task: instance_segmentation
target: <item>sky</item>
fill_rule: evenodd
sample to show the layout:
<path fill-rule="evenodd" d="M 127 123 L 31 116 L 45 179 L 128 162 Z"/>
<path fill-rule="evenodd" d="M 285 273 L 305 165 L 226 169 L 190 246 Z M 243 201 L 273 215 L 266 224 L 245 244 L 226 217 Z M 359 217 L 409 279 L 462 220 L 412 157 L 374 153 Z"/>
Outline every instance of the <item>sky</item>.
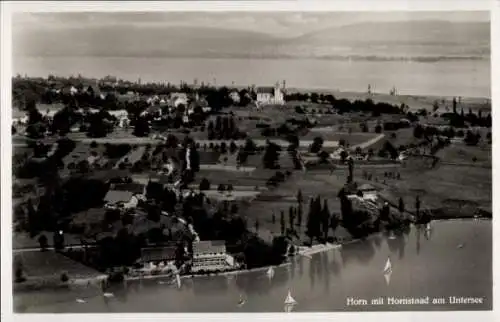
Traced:
<path fill-rule="evenodd" d="M 124 13 L 111 12 L 90 13 L 86 12 L 70 13 L 16 13 L 13 17 L 13 32 L 28 32 L 32 30 L 46 30 L 77 29 L 90 27 L 127 25 L 137 27 L 186 27 L 219 28 L 231 30 L 240 30 L 264 33 L 275 36 L 286 37 L 293 37 L 315 31 L 337 26 L 347 25 L 362 22 L 422 20 L 442 20 L 454 22 L 458 21 L 463 22 L 489 21 L 489 12 L 456 11 L 452 12 L 412 12 L 331 12 L 327 13 L 305 12 L 171 12 L 142 12 Z"/>

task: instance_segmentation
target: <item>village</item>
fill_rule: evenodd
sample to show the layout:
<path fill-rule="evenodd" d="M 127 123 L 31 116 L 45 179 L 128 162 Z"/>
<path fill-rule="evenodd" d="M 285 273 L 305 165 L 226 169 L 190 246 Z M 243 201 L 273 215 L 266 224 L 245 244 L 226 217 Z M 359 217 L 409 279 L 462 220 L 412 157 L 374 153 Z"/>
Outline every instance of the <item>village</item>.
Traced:
<path fill-rule="evenodd" d="M 194 82 L 181 84 L 129 82 L 110 77 L 99 80 L 50 77 L 46 79 L 19 77 L 13 79 L 12 137 L 13 147 L 13 228 L 15 287 L 28 289 L 51 283 L 58 286 L 119 281 L 160 276 L 210 274 L 280 265 L 291 256 L 304 256 L 382 231 L 403 234 L 411 224 L 428 224 L 431 220 L 469 217 L 491 217 L 491 152 L 491 107 L 489 102 L 462 102 L 461 98 L 428 100 L 398 95 L 394 89 L 390 94 L 363 93 L 353 100 L 352 95 L 292 91 L 283 80 L 270 87 L 230 87 Z M 455 174 L 467 170 L 467 180 L 458 180 Z"/>

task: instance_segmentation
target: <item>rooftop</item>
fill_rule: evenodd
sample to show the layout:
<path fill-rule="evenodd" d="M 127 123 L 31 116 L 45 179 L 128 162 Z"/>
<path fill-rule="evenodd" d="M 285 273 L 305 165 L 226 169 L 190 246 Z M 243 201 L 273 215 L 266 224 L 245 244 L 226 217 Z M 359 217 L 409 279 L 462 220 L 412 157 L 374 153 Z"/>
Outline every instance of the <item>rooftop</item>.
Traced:
<path fill-rule="evenodd" d="M 264 93 L 273 94 L 274 92 L 274 87 L 260 87 L 256 89 L 256 92 L 259 93 Z"/>
<path fill-rule="evenodd" d="M 109 190 L 104 199 L 105 202 L 113 204 L 115 203 L 122 202 L 129 202 L 133 195 L 133 193 L 129 191 L 111 190 Z"/>
<path fill-rule="evenodd" d="M 130 192 L 134 194 L 142 194 L 144 191 L 145 185 L 138 183 L 133 182 L 131 183 L 116 184 L 112 187 L 114 191 L 119 191 Z"/>
<path fill-rule="evenodd" d="M 176 249 L 178 249 L 174 246 L 165 246 L 163 247 L 150 247 L 141 249 L 141 256 L 140 261 L 145 262 L 162 261 L 175 259 Z"/>
<path fill-rule="evenodd" d="M 214 241 L 202 241 L 193 243 L 193 252 L 195 255 L 199 255 L 215 253 L 225 253 L 226 251 L 225 241 L 221 240 L 216 240 Z"/>
<path fill-rule="evenodd" d="M 375 187 L 369 184 L 363 184 L 357 189 L 360 191 L 365 191 L 376 190 Z"/>

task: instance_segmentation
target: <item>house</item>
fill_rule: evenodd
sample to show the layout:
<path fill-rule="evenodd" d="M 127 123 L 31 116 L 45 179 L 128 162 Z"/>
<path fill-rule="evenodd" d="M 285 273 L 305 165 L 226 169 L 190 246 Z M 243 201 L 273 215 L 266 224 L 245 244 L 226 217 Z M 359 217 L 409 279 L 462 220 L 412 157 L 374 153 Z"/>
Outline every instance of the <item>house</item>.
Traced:
<path fill-rule="evenodd" d="M 18 109 L 17 108 L 13 108 L 12 111 L 12 124 L 15 125 L 20 125 L 27 124 L 28 120 L 28 116 L 26 112 Z"/>
<path fill-rule="evenodd" d="M 226 268 L 230 265 L 227 260 L 225 241 L 201 241 L 193 243 L 193 260 L 192 269 L 193 271 L 206 270 L 218 270 Z"/>
<path fill-rule="evenodd" d="M 233 103 L 237 104 L 239 103 L 241 99 L 238 91 L 236 90 L 234 90 L 229 93 L 229 96 L 233 102 Z"/>
<path fill-rule="evenodd" d="M 161 247 L 149 247 L 141 249 L 141 255 L 138 261 L 142 264 L 150 264 L 148 263 L 158 264 L 162 262 L 166 264 L 166 263 L 171 262 L 175 260 L 177 247 L 173 246 L 165 246 Z"/>
<path fill-rule="evenodd" d="M 109 190 L 104 199 L 106 208 L 114 208 L 121 207 L 119 208 L 129 209 L 137 207 L 139 200 L 144 199 L 144 195 L 131 192 L 132 191 L 120 190 Z"/>
<path fill-rule="evenodd" d="M 132 192 L 126 191 L 113 190 L 109 190 L 104 199 L 107 208 L 110 208 L 125 204 L 131 200 L 134 194 Z"/>
<path fill-rule="evenodd" d="M 170 96 L 170 105 L 176 108 L 180 105 L 188 106 L 188 101 L 189 101 L 188 97 L 186 93 L 172 93 Z"/>
<path fill-rule="evenodd" d="M 278 82 L 274 87 L 261 87 L 257 88 L 257 104 L 262 105 L 267 105 L 271 104 L 278 105 L 282 105 L 285 103 L 284 98 L 285 83 L 283 81 L 283 85 L 281 88 Z"/>
<path fill-rule="evenodd" d="M 376 188 L 369 184 L 363 184 L 359 187 L 358 188 L 358 194 L 361 194 L 363 199 L 365 200 L 376 201 L 378 197 L 378 194 Z"/>
<path fill-rule="evenodd" d="M 120 110 L 113 110 L 109 111 L 109 114 L 115 117 L 118 121 L 118 126 L 121 127 L 126 127 L 130 123 L 129 116 L 127 110 L 123 109 L 118 109 Z"/>

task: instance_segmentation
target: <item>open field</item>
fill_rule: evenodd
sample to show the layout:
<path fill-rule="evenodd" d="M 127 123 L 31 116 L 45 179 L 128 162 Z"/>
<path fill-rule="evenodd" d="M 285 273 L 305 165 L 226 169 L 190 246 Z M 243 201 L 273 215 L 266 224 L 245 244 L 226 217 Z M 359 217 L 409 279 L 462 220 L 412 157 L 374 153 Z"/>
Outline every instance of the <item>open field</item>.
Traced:
<path fill-rule="evenodd" d="M 475 166 L 492 167 L 492 151 L 491 146 L 468 146 L 461 142 L 459 143 L 455 143 L 437 152 L 436 155 L 440 158 L 443 163 L 448 164 Z"/>
<path fill-rule="evenodd" d="M 318 90 L 317 93 L 332 94 L 337 99 L 347 99 L 351 101 L 371 99 L 376 103 L 381 102 L 398 105 L 404 104 L 408 105 L 410 109 L 415 111 L 423 108 L 432 112 L 433 105 L 435 101 L 439 102 L 443 109 L 440 113 L 444 113 L 444 106 L 452 107 L 452 97 L 438 96 L 397 95 L 392 95 L 381 93 L 372 93 L 372 94 L 356 92 L 336 91 L 330 91 Z M 477 110 L 481 109 L 486 110 L 491 110 L 491 100 L 488 98 L 461 97 L 461 104 L 465 109 L 472 108 L 473 110 Z M 291 92 L 298 91 L 306 91 L 313 92 L 313 90 L 296 89 L 298 90 L 290 89 Z"/>
<path fill-rule="evenodd" d="M 61 254 L 51 251 L 42 252 L 38 251 L 32 252 L 23 252 L 15 255 L 14 261 L 19 261 L 23 264 L 23 269 L 28 278 L 40 278 L 45 280 L 48 278 L 54 279 L 55 278 L 60 278 L 60 273 L 65 272 L 69 278 L 91 278 L 101 276 L 101 273 L 76 261 L 72 260 Z"/>
<path fill-rule="evenodd" d="M 442 165 L 435 169 L 406 177 L 403 171 L 404 180 L 393 182 L 388 189 L 389 194 L 401 196 L 405 199 L 408 197 L 413 200 L 407 208 L 411 209 L 414 202 L 414 197 L 419 195 L 423 205 L 429 208 L 460 208 L 467 205 L 471 211 L 475 208 L 480 207 L 491 207 L 492 197 L 492 191 L 491 170 L 477 167 L 472 167 L 466 168 L 448 165 Z"/>

